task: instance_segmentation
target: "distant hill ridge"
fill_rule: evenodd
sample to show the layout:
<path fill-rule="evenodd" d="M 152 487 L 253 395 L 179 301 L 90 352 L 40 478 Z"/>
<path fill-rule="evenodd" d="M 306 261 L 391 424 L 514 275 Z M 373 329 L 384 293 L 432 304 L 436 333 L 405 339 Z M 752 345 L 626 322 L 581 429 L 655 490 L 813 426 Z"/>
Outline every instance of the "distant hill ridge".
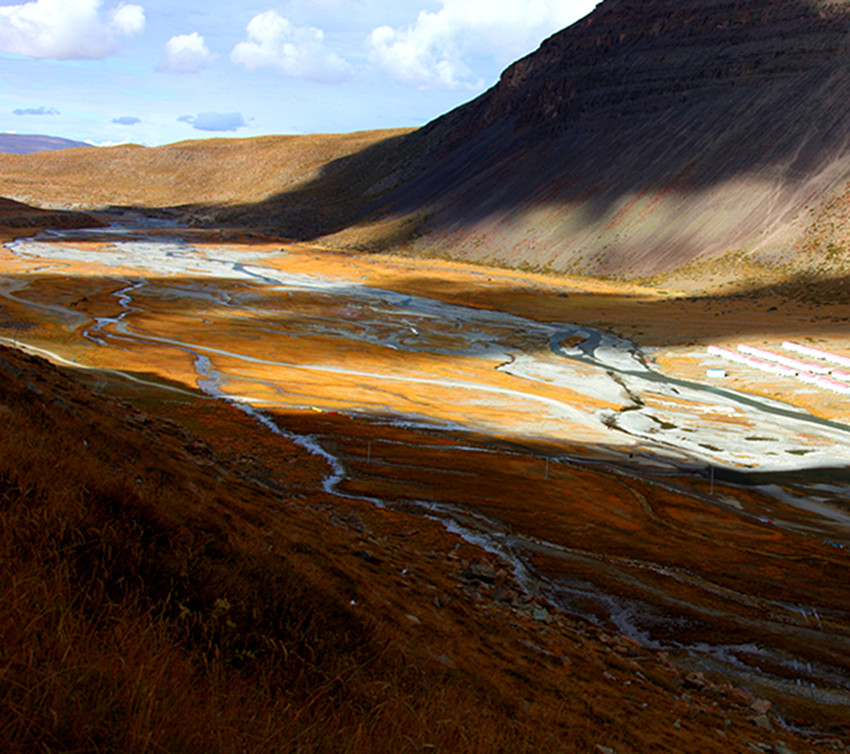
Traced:
<path fill-rule="evenodd" d="M 62 138 L 44 135 L 20 134 L 10 134 L 0 133 L 0 153 L 24 154 L 73 148 L 92 147 L 91 144 Z"/>

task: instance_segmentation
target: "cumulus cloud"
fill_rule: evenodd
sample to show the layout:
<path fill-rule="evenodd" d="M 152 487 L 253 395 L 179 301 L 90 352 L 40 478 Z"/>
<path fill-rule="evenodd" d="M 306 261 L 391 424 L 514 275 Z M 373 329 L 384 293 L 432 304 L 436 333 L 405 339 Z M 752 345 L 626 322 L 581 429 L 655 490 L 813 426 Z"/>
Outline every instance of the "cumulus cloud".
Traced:
<path fill-rule="evenodd" d="M 369 38 L 370 60 L 401 81 L 424 88 L 444 88 L 477 87 L 481 85 L 470 66 L 470 61 L 477 55 L 487 55 L 503 65 L 530 51 L 547 36 L 563 28 L 594 8 L 597 0 L 514 0 L 508 3 L 501 3 L 490 0 L 441 0 L 442 9 L 435 11 L 422 11 L 413 25 L 401 28 L 383 26 L 373 29 Z"/>
<path fill-rule="evenodd" d="M 118 50 L 120 37 L 140 33 L 145 27 L 144 9 L 140 5 L 122 3 L 106 12 L 100 10 L 104 0 L 35 0 L 23 4 L 0 7 L 0 52 L 35 58 L 70 59 L 100 59 Z"/>
<path fill-rule="evenodd" d="M 240 113 L 236 112 L 228 113 L 207 112 L 200 113 L 196 116 L 188 115 L 184 115 L 177 118 L 178 122 L 184 122 L 192 125 L 194 129 L 205 131 L 220 132 L 235 131 L 239 128 L 247 126 L 248 124 Z"/>
<path fill-rule="evenodd" d="M 256 15 L 247 26 L 247 40 L 236 45 L 231 52 L 231 61 L 241 64 L 247 69 L 273 68 L 288 76 L 329 83 L 345 80 L 351 76 L 352 68 L 348 62 L 325 46 L 323 30 L 312 27 L 298 27 L 272 9 Z"/>
<path fill-rule="evenodd" d="M 60 113 L 56 108 L 43 106 L 35 108 L 18 108 L 12 111 L 14 115 L 23 116 L 60 115 Z"/>
<path fill-rule="evenodd" d="M 207 46 L 203 37 L 197 31 L 192 33 L 174 36 L 166 42 L 166 58 L 160 69 L 176 73 L 194 73 L 208 67 L 212 64 L 214 57 Z"/>
<path fill-rule="evenodd" d="M 121 116 L 115 118 L 111 121 L 112 123 L 126 126 L 130 126 L 135 125 L 141 122 L 140 118 L 132 116 Z"/>

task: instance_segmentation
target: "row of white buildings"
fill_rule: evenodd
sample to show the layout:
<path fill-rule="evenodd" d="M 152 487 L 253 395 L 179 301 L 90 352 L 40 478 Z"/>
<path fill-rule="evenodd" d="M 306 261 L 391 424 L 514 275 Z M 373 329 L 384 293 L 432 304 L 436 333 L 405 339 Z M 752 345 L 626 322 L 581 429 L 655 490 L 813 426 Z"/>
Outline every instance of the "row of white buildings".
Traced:
<path fill-rule="evenodd" d="M 715 346 L 709 346 L 707 350 L 710 354 L 735 363 L 739 363 L 768 373 L 792 377 L 804 382 L 844 395 L 850 395 L 850 372 L 840 369 L 841 366 L 850 368 L 850 358 L 786 340 L 781 346 L 784 350 L 807 357 L 807 361 L 740 343 L 735 351 Z"/>

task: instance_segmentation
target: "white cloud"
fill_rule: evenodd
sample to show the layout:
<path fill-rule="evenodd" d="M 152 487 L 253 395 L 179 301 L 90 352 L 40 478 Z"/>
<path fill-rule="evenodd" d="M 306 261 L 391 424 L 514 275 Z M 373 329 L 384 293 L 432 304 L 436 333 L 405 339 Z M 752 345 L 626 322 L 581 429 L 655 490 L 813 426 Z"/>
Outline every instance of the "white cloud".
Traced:
<path fill-rule="evenodd" d="M 204 38 L 196 32 L 174 36 L 166 44 L 166 58 L 161 67 L 164 70 L 176 73 L 193 73 L 201 70 L 211 65 L 214 57 L 205 43 Z"/>
<path fill-rule="evenodd" d="M 235 131 L 239 128 L 247 126 L 248 124 L 239 112 L 224 113 L 210 112 L 199 113 L 197 116 L 185 115 L 181 116 L 176 120 L 193 125 L 194 129 L 205 131 L 216 131 L 220 132 L 231 131 Z"/>
<path fill-rule="evenodd" d="M 140 33 L 145 27 L 144 9 L 138 5 L 123 3 L 105 14 L 100 11 L 103 0 L 35 0 L 23 4 L 0 7 L 0 52 L 35 58 L 70 59 L 97 59 L 105 57 L 118 49 L 120 37 Z"/>
<path fill-rule="evenodd" d="M 143 7 L 138 5 L 121 3 L 118 7 L 110 12 L 111 25 L 119 35 L 130 36 L 139 33 L 144 30 L 145 24 L 145 15 Z"/>
<path fill-rule="evenodd" d="M 14 115 L 25 116 L 60 115 L 60 111 L 53 107 L 40 106 L 36 108 L 18 108 L 12 111 Z"/>
<path fill-rule="evenodd" d="M 383 26 L 373 29 L 369 37 L 370 60 L 401 81 L 424 88 L 440 88 L 479 87 L 482 83 L 475 75 L 470 65 L 476 56 L 485 55 L 503 66 L 535 48 L 544 38 L 565 27 L 593 9 L 597 0 L 514 0 L 502 3 L 491 0 L 441 0 L 442 8 L 435 12 L 421 11 L 413 25 L 402 28 Z"/>
<path fill-rule="evenodd" d="M 236 45 L 231 54 L 232 61 L 243 65 L 246 69 L 273 68 L 288 76 L 329 83 L 349 79 L 352 70 L 350 64 L 325 46 L 324 35 L 321 30 L 313 27 L 298 27 L 273 10 L 268 10 L 254 17 L 247 26 L 248 40 Z"/>
<path fill-rule="evenodd" d="M 141 122 L 140 118 L 133 116 L 121 116 L 119 117 L 113 118 L 111 122 L 114 124 L 129 126 L 135 125 Z"/>

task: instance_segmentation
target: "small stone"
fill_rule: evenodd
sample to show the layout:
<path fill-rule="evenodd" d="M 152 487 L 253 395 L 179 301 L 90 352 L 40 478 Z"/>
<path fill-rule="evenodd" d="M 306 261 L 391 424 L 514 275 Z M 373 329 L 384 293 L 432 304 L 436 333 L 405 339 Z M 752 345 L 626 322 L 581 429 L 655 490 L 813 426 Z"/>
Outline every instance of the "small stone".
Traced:
<path fill-rule="evenodd" d="M 681 727 L 681 721 L 678 719 L 674 721 L 673 726 L 676 729 L 680 729 Z"/>
<path fill-rule="evenodd" d="M 751 693 L 741 687 L 737 687 L 731 690 L 731 695 L 739 701 L 751 706 L 755 701 L 755 697 Z"/>
<path fill-rule="evenodd" d="M 774 745 L 774 749 L 777 754 L 797 754 L 789 748 L 782 742 L 778 742 Z"/>
<path fill-rule="evenodd" d="M 358 557 L 371 565 L 379 566 L 382 561 L 378 558 L 368 551 L 364 550 L 356 553 L 357 557 Z"/>
<path fill-rule="evenodd" d="M 436 658 L 438 662 L 447 667 L 452 668 L 456 667 L 456 665 L 452 658 L 445 654 L 440 655 Z"/>
<path fill-rule="evenodd" d="M 541 622 L 548 622 L 549 618 L 549 613 L 544 607 L 538 607 L 533 610 L 532 616 L 534 620 Z"/>
<path fill-rule="evenodd" d="M 757 698 L 750 706 L 751 709 L 758 714 L 762 715 L 767 713 L 771 709 L 772 705 L 770 701 L 766 700 L 767 699 Z"/>
<path fill-rule="evenodd" d="M 752 718 L 751 722 L 758 727 L 762 729 L 768 730 L 772 730 L 772 725 L 767 715 L 762 714 Z"/>
<path fill-rule="evenodd" d="M 411 614 L 407 614 L 406 617 L 412 622 L 417 625 L 421 623 L 420 619 L 417 617 Z"/>
<path fill-rule="evenodd" d="M 707 683 L 703 673 L 699 672 L 692 672 L 687 674 L 684 680 L 684 684 L 686 688 L 701 689 L 705 687 Z"/>
<path fill-rule="evenodd" d="M 486 583 L 493 583 L 497 577 L 497 572 L 490 565 L 482 564 L 472 563 L 461 574 L 463 578 L 472 581 L 480 581 Z"/>
<path fill-rule="evenodd" d="M 512 602 L 516 597 L 516 593 L 512 590 L 504 586 L 498 586 L 493 592 L 493 599 L 498 602 Z"/>
<path fill-rule="evenodd" d="M 617 754 L 612 748 L 607 747 L 597 744 L 595 749 L 601 754 Z"/>

